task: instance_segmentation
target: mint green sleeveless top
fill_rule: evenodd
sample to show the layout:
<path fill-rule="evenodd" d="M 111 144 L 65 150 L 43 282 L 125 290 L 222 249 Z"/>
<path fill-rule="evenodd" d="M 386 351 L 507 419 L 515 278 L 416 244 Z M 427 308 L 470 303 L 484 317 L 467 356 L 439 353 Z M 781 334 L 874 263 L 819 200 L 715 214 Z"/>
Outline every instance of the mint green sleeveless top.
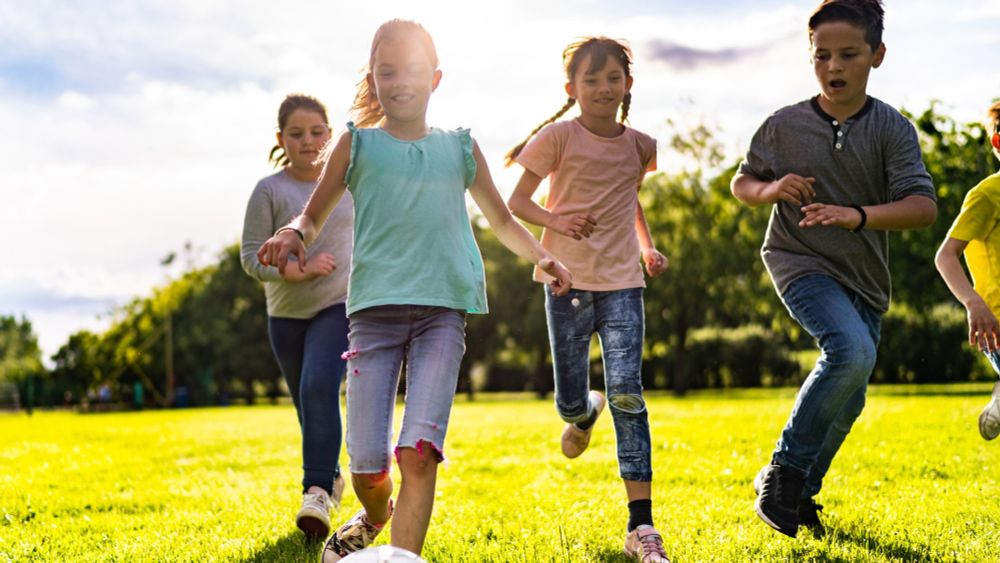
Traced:
<path fill-rule="evenodd" d="M 350 161 L 345 180 L 355 202 L 354 245 L 348 293 L 347 314 L 380 305 L 418 305 L 446 307 L 473 313 L 488 313 L 483 262 L 474 238 L 466 206 L 465 193 L 477 174 L 472 139 L 467 129 L 449 131 L 433 128 L 427 136 L 414 141 L 399 140 L 380 128 L 358 128 L 348 122 L 352 138 Z"/>

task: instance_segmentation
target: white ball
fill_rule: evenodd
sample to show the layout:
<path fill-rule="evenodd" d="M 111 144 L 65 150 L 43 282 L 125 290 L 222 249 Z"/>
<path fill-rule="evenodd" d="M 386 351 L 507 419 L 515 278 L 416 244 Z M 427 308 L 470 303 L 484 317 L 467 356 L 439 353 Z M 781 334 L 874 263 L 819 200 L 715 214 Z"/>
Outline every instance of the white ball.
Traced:
<path fill-rule="evenodd" d="M 388 545 L 382 545 L 375 547 L 371 547 L 355 552 L 340 560 L 345 563 L 426 563 L 424 559 L 405 549 Z"/>

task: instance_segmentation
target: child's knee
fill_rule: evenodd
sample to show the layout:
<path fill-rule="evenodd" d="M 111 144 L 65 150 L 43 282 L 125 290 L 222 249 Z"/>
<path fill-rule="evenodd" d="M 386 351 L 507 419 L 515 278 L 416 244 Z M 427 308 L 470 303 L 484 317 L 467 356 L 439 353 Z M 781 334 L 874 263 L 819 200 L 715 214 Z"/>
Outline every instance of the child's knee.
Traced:
<path fill-rule="evenodd" d="M 618 411 L 628 414 L 640 414 L 646 410 L 646 405 L 641 394 L 629 393 L 613 393 L 608 395 L 608 402 L 612 409 Z"/>
<path fill-rule="evenodd" d="M 355 487 L 366 489 L 374 489 L 380 487 L 389 477 L 389 472 L 385 470 L 377 473 L 352 473 L 352 481 Z"/>
<path fill-rule="evenodd" d="M 435 473 L 438 465 L 443 457 L 438 447 L 432 443 L 425 440 L 421 440 L 414 446 L 402 446 L 397 448 L 396 452 L 396 460 L 401 472 L 405 475 L 427 475 Z"/>

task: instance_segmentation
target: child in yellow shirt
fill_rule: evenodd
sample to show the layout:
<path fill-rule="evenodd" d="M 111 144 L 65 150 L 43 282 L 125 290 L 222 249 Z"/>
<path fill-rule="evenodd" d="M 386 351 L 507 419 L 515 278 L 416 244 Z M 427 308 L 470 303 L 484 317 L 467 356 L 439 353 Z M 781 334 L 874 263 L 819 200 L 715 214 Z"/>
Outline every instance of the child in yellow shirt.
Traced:
<path fill-rule="evenodd" d="M 969 344 L 976 347 L 988 357 L 994 369 L 1000 376 L 1000 324 L 997 317 L 1000 313 L 1000 171 L 986 178 L 968 192 L 961 210 L 935 258 L 937 268 L 953 294 L 966 307 L 969 325 Z M 984 439 L 991 440 L 1000 435 L 1000 380 L 994 385 L 991 400 L 979 416 L 979 430 Z M 988 132 L 995 155 L 1000 159 L 1000 100 L 989 108 Z M 975 285 L 971 284 L 959 261 L 959 256 L 964 251 L 965 259 Z"/>

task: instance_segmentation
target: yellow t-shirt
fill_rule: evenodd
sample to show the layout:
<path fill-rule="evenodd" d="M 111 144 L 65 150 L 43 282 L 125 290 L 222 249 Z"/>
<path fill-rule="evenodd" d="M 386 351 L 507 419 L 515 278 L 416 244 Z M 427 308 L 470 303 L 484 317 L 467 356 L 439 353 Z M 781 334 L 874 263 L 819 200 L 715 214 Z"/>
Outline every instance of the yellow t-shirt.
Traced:
<path fill-rule="evenodd" d="M 995 314 L 1000 315 L 1000 172 L 986 178 L 967 193 L 961 211 L 955 220 L 948 234 L 949 237 L 969 242 L 964 252 L 967 265 L 973 278 L 975 289 Z"/>

